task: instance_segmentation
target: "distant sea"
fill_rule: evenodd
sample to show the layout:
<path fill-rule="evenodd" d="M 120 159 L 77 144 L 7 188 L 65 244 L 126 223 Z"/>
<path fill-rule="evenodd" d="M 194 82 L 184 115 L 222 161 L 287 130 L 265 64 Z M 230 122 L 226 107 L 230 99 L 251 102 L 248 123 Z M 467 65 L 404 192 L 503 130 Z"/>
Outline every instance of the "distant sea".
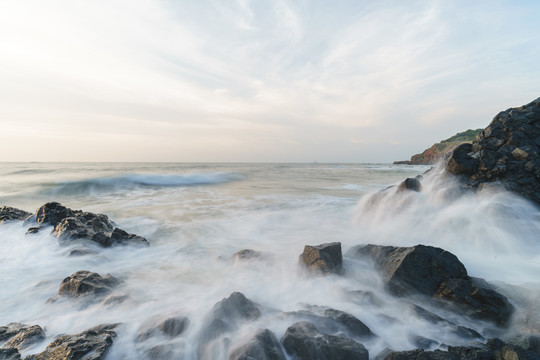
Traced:
<path fill-rule="evenodd" d="M 426 177 L 421 193 L 408 192 L 374 202 L 373 194 L 407 178 L 423 174 L 430 167 L 382 164 L 109 163 L 0 163 L 0 206 L 10 206 L 33 212 L 46 202 L 57 201 L 70 208 L 106 214 L 123 229 L 149 239 L 150 247 L 119 246 L 110 248 L 91 248 L 96 252 L 76 257 L 68 256 L 69 251 L 81 245 L 61 246 L 48 230 L 25 236 L 27 227 L 20 222 L 0 224 L 0 326 L 14 321 L 45 326 L 48 340 L 24 351 L 23 356 L 41 351 L 59 334 L 73 334 L 102 323 L 120 322 L 124 325 L 106 359 L 142 359 L 151 347 L 165 343 L 178 348 L 186 359 L 194 359 L 198 333 L 206 315 L 215 303 L 238 290 L 265 309 L 262 319 L 241 329 L 239 333 L 247 333 L 258 327 L 269 328 L 280 338 L 291 323 L 278 313 L 301 310 L 307 305 L 327 306 L 348 312 L 364 322 L 379 338 L 367 346 L 373 356 L 386 347 L 396 350 L 412 349 L 411 335 L 423 336 L 447 345 L 459 345 L 461 340 L 412 314 L 404 302 L 394 299 L 384 291 L 378 274 L 368 265 L 345 258 L 345 274 L 340 277 L 306 277 L 298 268 L 298 258 L 305 246 L 340 241 L 345 252 L 354 245 L 371 243 L 407 246 L 421 243 L 441 247 L 454 253 L 465 265 L 470 275 L 484 278 L 500 287 L 520 292 L 531 309 L 539 309 L 540 279 L 540 214 L 536 206 L 509 193 L 486 191 L 476 195 L 450 196 L 453 183 L 433 174 Z M 61 281 L 79 269 L 113 275 L 123 281 L 118 291 L 129 299 L 114 306 L 63 300 L 51 303 L 46 300 L 56 295 Z M 136 341 L 138 331 L 149 319 L 180 314 L 189 317 L 190 325 L 185 335 L 179 338 Z M 241 262 L 233 260 L 233 253 L 243 249 L 253 249 L 269 255 L 263 259 Z M 370 292 L 381 301 L 378 306 L 360 304 L 347 294 L 359 290 Z M 459 319 L 462 324 L 482 332 L 482 324 Z"/>

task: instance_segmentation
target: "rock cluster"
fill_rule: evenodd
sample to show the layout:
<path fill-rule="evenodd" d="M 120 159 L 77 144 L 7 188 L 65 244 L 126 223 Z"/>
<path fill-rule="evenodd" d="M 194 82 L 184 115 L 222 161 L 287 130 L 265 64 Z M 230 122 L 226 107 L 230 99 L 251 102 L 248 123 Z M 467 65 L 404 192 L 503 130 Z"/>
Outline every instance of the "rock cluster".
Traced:
<path fill-rule="evenodd" d="M 360 245 L 353 248 L 346 254 L 352 258 L 363 259 L 369 258 L 381 272 L 387 288 L 393 294 L 399 296 L 418 294 L 426 295 L 435 299 L 448 301 L 470 316 L 482 320 L 488 320 L 500 325 L 506 325 L 514 309 L 504 296 L 491 289 L 485 288 L 468 276 L 466 269 L 456 256 L 442 249 L 430 246 L 420 245 L 412 247 L 401 247 L 370 245 Z"/>
<path fill-rule="evenodd" d="M 479 134 L 471 144 L 462 144 L 453 151 L 446 162 L 446 169 L 449 173 L 459 175 L 471 189 L 476 189 L 486 183 L 496 182 L 502 184 L 506 189 L 523 195 L 540 205 L 540 97 L 526 105 L 501 112 L 495 117 L 488 127 Z"/>

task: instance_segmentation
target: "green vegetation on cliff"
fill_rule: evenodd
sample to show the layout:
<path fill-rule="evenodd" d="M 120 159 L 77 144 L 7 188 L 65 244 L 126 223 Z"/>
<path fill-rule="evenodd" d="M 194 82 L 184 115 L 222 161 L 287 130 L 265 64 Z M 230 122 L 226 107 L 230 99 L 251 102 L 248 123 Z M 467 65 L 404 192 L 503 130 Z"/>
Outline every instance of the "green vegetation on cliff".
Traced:
<path fill-rule="evenodd" d="M 447 139 L 433 145 L 420 154 L 413 155 L 409 161 L 395 161 L 394 164 L 428 165 L 434 164 L 445 155 L 454 149 L 459 145 L 463 143 L 471 143 L 474 139 L 483 129 L 478 129 L 474 130 L 470 129 L 463 132 L 461 132 Z"/>

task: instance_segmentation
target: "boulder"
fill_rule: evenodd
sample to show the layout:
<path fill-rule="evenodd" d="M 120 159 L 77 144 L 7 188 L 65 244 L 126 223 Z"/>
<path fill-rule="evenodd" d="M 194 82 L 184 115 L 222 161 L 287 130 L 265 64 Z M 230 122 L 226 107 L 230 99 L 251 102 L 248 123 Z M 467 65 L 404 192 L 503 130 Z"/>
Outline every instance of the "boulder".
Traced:
<path fill-rule="evenodd" d="M 421 181 L 417 178 L 407 178 L 398 186 L 396 191 L 399 192 L 407 191 L 407 190 L 411 191 L 420 192 L 422 188 Z"/>
<path fill-rule="evenodd" d="M 250 249 L 244 249 L 237 252 L 232 256 L 234 261 L 236 262 L 246 260 L 257 259 L 262 257 L 264 253 Z"/>
<path fill-rule="evenodd" d="M 207 316 L 199 335 L 199 339 L 198 354 L 200 359 L 214 359 L 217 355 L 225 352 L 229 345 L 229 340 L 223 337 L 228 333 L 238 329 L 242 323 L 253 321 L 261 317 L 261 313 L 257 305 L 239 292 L 234 292 L 227 298 L 222 299 L 220 302 L 216 303 Z"/>
<path fill-rule="evenodd" d="M 352 359 L 367 360 L 369 356 L 368 352 L 363 345 L 351 339 L 343 337 L 321 334 L 312 323 L 302 321 L 292 324 L 286 331 L 282 339 L 282 342 L 287 352 L 292 355 L 295 360 L 347 360 Z"/>
<path fill-rule="evenodd" d="M 3 346 L 5 348 L 14 348 L 18 350 L 22 350 L 29 346 L 30 346 L 45 339 L 45 335 L 43 329 L 38 325 L 31 326 L 24 326 L 18 330 L 16 334 L 9 339 Z"/>
<path fill-rule="evenodd" d="M 299 260 L 301 265 L 302 265 L 312 272 L 323 274 L 330 274 L 328 273 L 339 274 L 342 272 L 342 257 L 341 242 L 334 242 L 332 243 L 327 243 L 315 246 L 306 245 L 303 252 L 300 256 Z"/>
<path fill-rule="evenodd" d="M 72 297 L 78 297 L 84 295 L 104 295 L 110 293 L 114 288 L 120 284 L 120 281 L 116 278 L 110 275 L 103 276 L 89 271 L 79 271 L 66 278 L 60 284 L 59 295 L 64 295 Z"/>
<path fill-rule="evenodd" d="M 421 245 L 410 247 L 401 247 L 370 245 L 360 245 L 353 248 L 346 254 L 350 257 L 360 259 L 370 259 L 380 271 L 387 288 L 391 293 L 397 296 L 405 296 L 417 294 L 426 295 L 438 300 L 446 300 L 454 305 L 467 315 L 478 319 L 492 321 L 499 325 L 506 325 L 510 318 L 513 311 L 513 307 L 504 296 L 491 289 L 485 288 L 478 282 L 473 282 L 462 263 L 451 253 L 436 247 Z"/>
<path fill-rule="evenodd" d="M 486 128 L 473 140 L 472 144 L 465 144 L 457 147 L 447 159 L 445 166 L 447 172 L 459 176 L 470 189 L 476 190 L 481 188 L 483 184 L 495 182 L 503 185 L 506 189 L 517 193 L 535 202 L 540 205 L 540 97 L 526 105 L 500 112 Z"/>
<path fill-rule="evenodd" d="M 285 354 L 281 348 L 280 343 L 272 332 L 267 329 L 259 329 L 245 342 L 232 348 L 229 352 L 228 357 L 229 360 L 286 360 Z"/>
<path fill-rule="evenodd" d="M 188 327 L 190 323 L 189 319 L 184 316 L 175 316 L 162 321 L 156 324 L 156 323 L 152 321 L 141 329 L 137 337 L 137 341 L 143 341 L 151 337 L 158 335 L 167 336 L 165 337 L 173 338 L 177 337 L 183 333 Z"/>
<path fill-rule="evenodd" d="M 4 206 L 0 207 L 0 224 L 6 221 L 9 221 L 24 220 L 30 216 L 31 216 L 31 213 L 26 212 L 26 211 L 7 206 Z"/>
<path fill-rule="evenodd" d="M 8 340 L 14 336 L 20 331 L 28 327 L 29 326 L 18 323 L 11 323 L 9 324 L 4 326 L 0 326 L 0 342 Z"/>
<path fill-rule="evenodd" d="M 106 215 L 70 209 L 56 202 L 51 202 L 40 207 L 28 220 L 33 220 L 41 226 L 46 225 L 51 225 L 54 227 L 51 233 L 54 236 L 64 241 L 68 241 L 78 239 L 85 239 L 96 243 L 104 247 L 109 247 L 115 245 L 123 245 L 127 244 L 147 246 L 149 245 L 148 241 L 143 237 L 128 233 L 125 231 L 114 226 L 114 223 L 110 221 Z M 40 227 L 31 227 L 27 233 L 35 233 L 39 231 Z"/>
<path fill-rule="evenodd" d="M 108 351 L 112 345 L 114 339 L 117 335 L 114 330 L 118 324 L 107 324 L 100 325 L 75 335 L 63 335 L 58 337 L 52 342 L 51 342 L 43 352 L 26 357 L 25 360 L 100 360 L 104 359 Z"/>

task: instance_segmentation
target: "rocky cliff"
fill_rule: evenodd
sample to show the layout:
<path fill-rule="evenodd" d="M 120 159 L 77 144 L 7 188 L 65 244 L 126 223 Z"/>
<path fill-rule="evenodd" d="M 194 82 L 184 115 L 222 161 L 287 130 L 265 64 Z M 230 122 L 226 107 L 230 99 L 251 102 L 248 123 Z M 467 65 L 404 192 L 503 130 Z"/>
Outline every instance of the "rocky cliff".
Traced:
<path fill-rule="evenodd" d="M 410 160 L 402 161 L 395 161 L 394 164 L 426 165 L 434 164 L 457 147 L 458 146 L 464 143 L 471 143 L 474 139 L 483 129 L 478 129 L 474 130 L 470 129 L 463 132 L 461 132 L 447 139 L 433 145 L 420 154 L 413 155 Z"/>

